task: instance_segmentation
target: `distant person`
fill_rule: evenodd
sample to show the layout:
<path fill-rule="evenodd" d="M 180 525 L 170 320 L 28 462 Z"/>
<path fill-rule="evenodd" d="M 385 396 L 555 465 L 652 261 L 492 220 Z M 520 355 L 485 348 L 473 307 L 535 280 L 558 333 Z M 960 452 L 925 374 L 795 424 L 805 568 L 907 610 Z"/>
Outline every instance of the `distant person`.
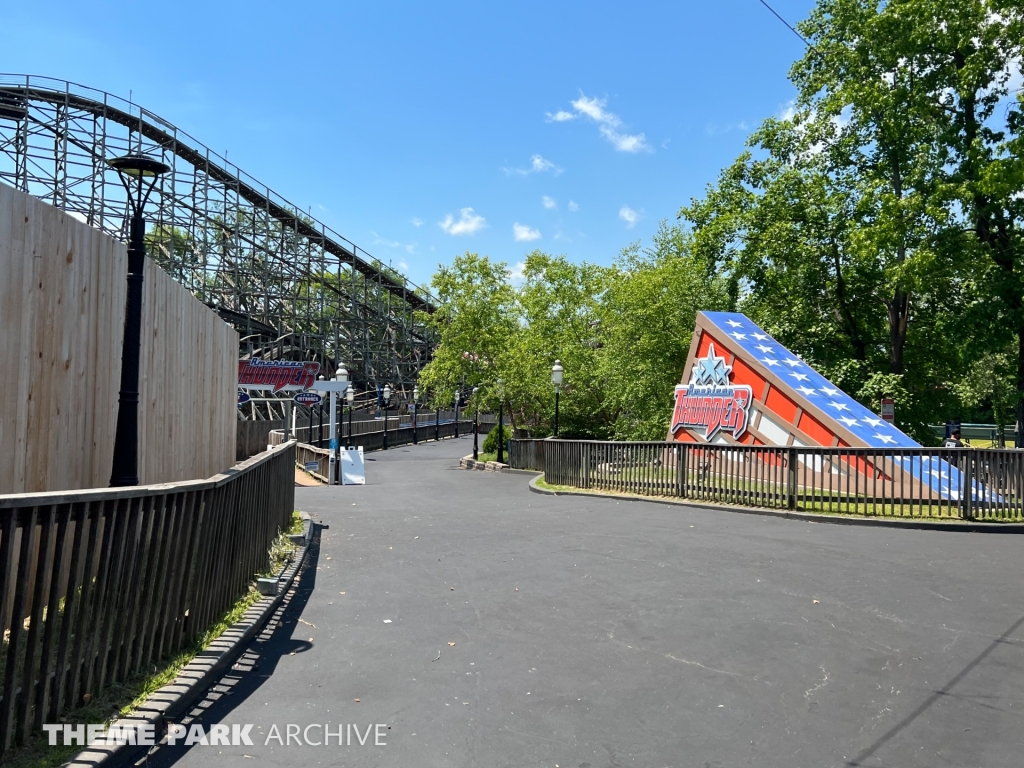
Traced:
<path fill-rule="evenodd" d="M 954 430 L 949 437 L 945 438 L 944 448 L 964 447 L 965 445 L 961 438 L 961 434 L 960 430 Z"/>

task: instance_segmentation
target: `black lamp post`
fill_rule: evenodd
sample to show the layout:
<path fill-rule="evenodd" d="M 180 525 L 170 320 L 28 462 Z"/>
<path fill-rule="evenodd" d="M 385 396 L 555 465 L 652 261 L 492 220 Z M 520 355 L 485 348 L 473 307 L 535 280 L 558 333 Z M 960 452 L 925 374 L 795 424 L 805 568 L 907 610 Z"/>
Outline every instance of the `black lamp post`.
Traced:
<path fill-rule="evenodd" d="M 498 437 L 497 460 L 498 463 L 504 463 L 504 450 L 503 427 L 503 381 L 499 378 L 497 381 L 498 386 L 499 404 Z"/>
<path fill-rule="evenodd" d="M 131 213 L 129 234 L 127 288 L 118 410 L 110 485 L 114 487 L 138 485 L 138 392 L 143 275 L 145 260 L 145 228 L 144 209 L 157 178 L 171 169 L 169 165 L 139 153 L 109 160 L 108 164 L 117 171 L 126 190 Z"/>
<path fill-rule="evenodd" d="M 457 390 L 454 396 L 453 418 L 454 420 L 454 435 L 457 439 L 459 437 L 458 426 L 458 422 L 460 398 L 460 394 Z"/>
<path fill-rule="evenodd" d="M 435 404 L 435 442 L 439 441 L 439 406 Z"/>
<path fill-rule="evenodd" d="M 476 397 L 478 390 L 477 386 L 472 389 L 472 394 L 474 401 L 475 412 L 474 419 L 474 427 L 473 434 L 474 438 L 473 443 L 473 459 L 478 461 L 478 444 L 479 422 L 479 404 Z"/>
<path fill-rule="evenodd" d="M 419 391 L 418 389 L 418 385 L 414 385 L 413 394 L 412 435 L 414 445 L 418 444 L 417 440 L 418 403 L 417 405 Z"/>
<path fill-rule="evenodd" d="M 554 366 L 552 368 L 552 382 L 555 388 L 555 405 L 554 428 L 554 437 L 557 438 L 559 430 L 559 396 L 563 380 L 564 370 L 559 360 L 556 359 Z"/>
<path fill-rule="evenodd" d="M 384 407 L 384 425 L 383 450 L 388 450 L 388 410 L 391 397 L 391 386 L 386 384 L 382 392 L 382 396 Z"/>

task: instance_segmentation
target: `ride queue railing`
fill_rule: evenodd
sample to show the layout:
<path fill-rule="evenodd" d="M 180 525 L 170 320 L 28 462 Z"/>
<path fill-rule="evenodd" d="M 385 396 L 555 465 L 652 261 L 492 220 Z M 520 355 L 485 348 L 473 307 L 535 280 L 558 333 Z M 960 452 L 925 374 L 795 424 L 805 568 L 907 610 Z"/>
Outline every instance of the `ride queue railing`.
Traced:
<path fill-rule="evenodd" d="M 944 448 L 917 448 L 913 449 L 786 447 L 700 444 L 673 442 L 615 442 L 558 440 L 512 440 L 510 454 L 511 467 L 544 471 L 544 481 L 550 485 L 758 507 L 875 516 L 950 518 L 1000 521 L 1024 519 L 1024 451 L 998 449 Z"/>
<path fill-rule="evenodd" d="M 61 714 L 90 700 L 105 687 L 120 682 L 189 646 L 238 602 L 255 576 L 267 567 L 268 551 L 280 531 L 288 529 L 294 507 L 294 442 L 252 458 L 210 479 L 148 486 L 0 496 L 0 627 L 3 631 L 0 675 L 0 753 L 42 731 L 43 723 L 58 723 Z"/>

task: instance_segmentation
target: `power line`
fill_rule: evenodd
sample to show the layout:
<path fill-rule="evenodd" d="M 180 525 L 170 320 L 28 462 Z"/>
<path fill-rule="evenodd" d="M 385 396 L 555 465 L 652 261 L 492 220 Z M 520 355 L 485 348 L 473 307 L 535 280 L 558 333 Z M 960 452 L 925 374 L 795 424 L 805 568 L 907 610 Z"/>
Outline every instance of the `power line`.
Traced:
<path fill-rule="evenodd" d="M 817 49 L 792 26 L 764 0 L 759 0 L 771 13 L 789 29 L 809 48 L 816 51 Z"/>

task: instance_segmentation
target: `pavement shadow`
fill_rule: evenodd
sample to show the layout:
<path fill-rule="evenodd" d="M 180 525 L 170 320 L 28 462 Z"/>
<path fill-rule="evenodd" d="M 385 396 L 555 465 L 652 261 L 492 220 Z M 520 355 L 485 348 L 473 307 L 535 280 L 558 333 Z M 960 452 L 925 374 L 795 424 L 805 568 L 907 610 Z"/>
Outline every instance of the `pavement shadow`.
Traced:
<path fill-rule="evenodd" d="M 223 722 L 234 709 L 244 702 L 272 677 L 282 657 L 299 654 L 312 649 L 312 644 L 301 637 L 299 620 L 316 586 L 317 567 L 320 555 L 321 531 L 325 526 L 314 523 L 306 557 L 291 588 L 263 630 L 246 648 L 239 659 L 190 710 L 187 716 L 178 721 L 188 727 L 199 723 L 208 734 L 212 725 Z M 168 745 L 165 741 L 151 749 L 145 765 L 151 768 L 163 768 L 174 765 L 200 743 L 190 746 L 183 744 Z M 249 738 L 258 743 L 259 734 L 251 733 Z"/>
<path fill-rule="evenodd" d="M 850 767 L 863 766 L 866 760 L 873 757 L 881 748 L 908 727 L 938 701 L 944 697 L 952 696 L 952 689 L 997 648 L 1002 644 L 1007 642 L 1024 623 L 1024 616 L 1015 622 L 999 637 L 994 640 L 976 657 L 944 685 L 934 692 L 909 714 L 871 745 L 845 764 Z"/>

